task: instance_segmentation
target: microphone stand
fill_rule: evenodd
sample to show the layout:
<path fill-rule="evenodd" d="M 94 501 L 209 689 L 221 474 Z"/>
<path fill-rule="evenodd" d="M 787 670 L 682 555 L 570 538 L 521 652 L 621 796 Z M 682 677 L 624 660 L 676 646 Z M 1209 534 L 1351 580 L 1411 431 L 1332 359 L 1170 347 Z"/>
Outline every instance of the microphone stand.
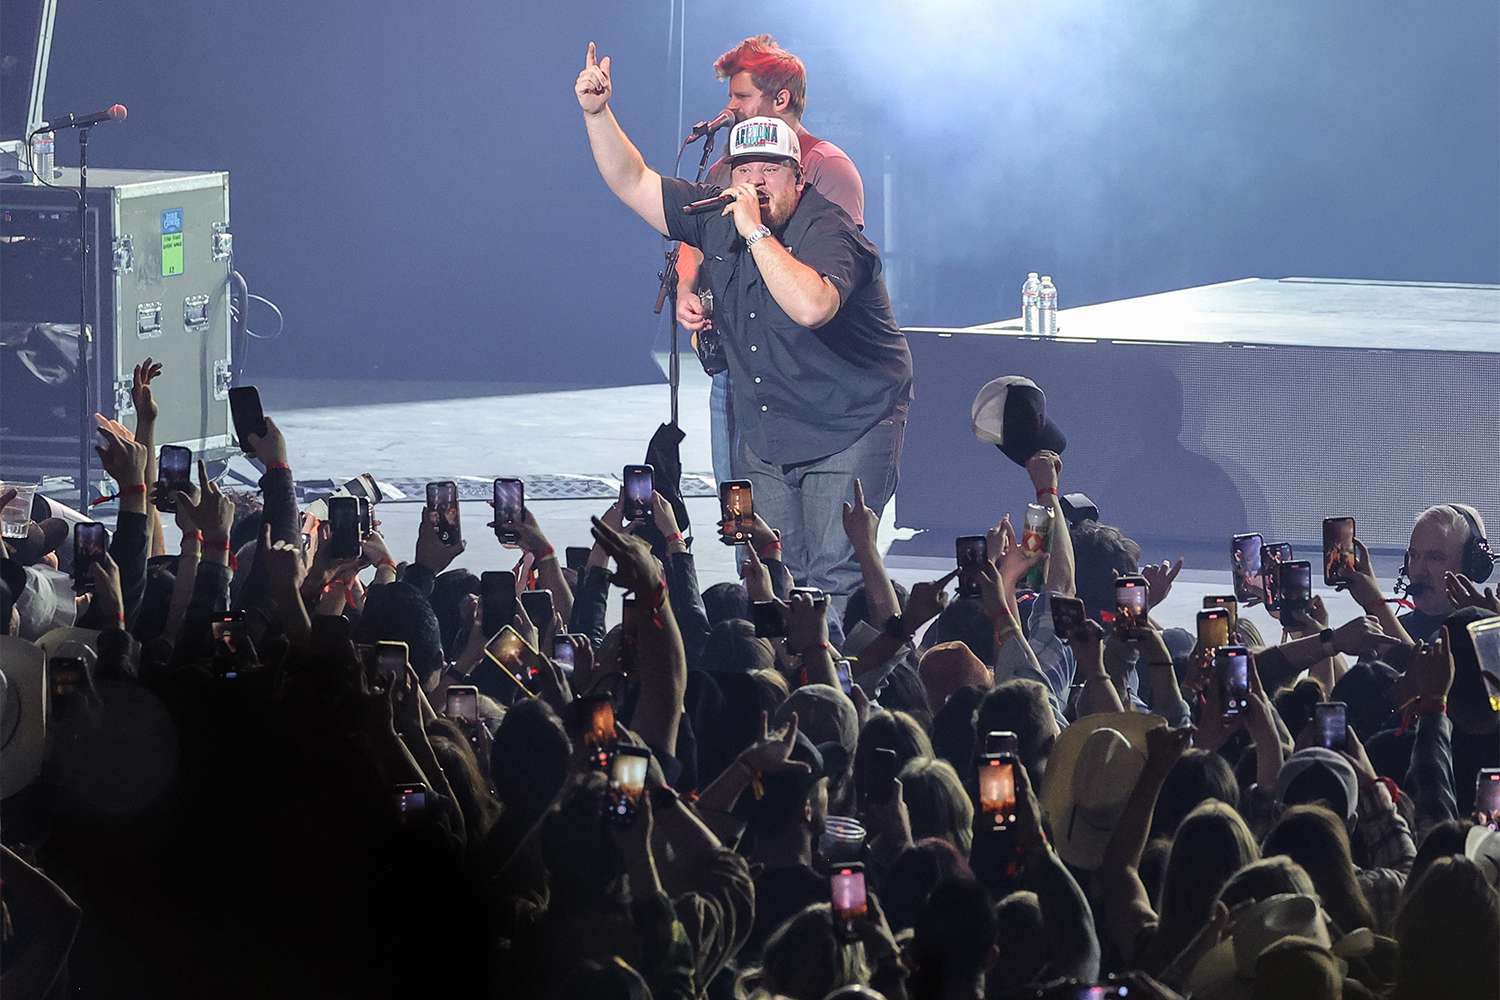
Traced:
<path fill-rule="evenodd" d="M 78 359 L 80 444 L 78 474 L 79 510 L 86 512 L 89 508 L 88 483 L 90 460 L 89 382 L 91 375 L 89 364 L 91 334 L 87 326 L 88 243 L 87 234 L 87 196 L 88 144 L 91 128 L 82 126 L 79 130 L 80 175 L 78 193 L 80 250 L 79 320 Z"/>
<path fill-rule="evenodd" d="M 666 302 L 670 300 L 672 307 L 670 315 L 670 345 L 669 368 L 670 402 L 670 423 L 675 429 L 679 423 L 679 389 L 680 385 L 679 330 L 675 315 L 677 301 L 679 242 L 670 242 L 666 251 L 664 267 L 658 276 L 660 282 L 654 306 L 654 314 L 660 315 Z M 702 184 L 714 146 L 715 131 L 705 134 L 703 148 L 694 183 Z M 694 137 L 690 134 L 679 149 L 674 167 L 674 178 L 679 174 L 682 155 Z"/>

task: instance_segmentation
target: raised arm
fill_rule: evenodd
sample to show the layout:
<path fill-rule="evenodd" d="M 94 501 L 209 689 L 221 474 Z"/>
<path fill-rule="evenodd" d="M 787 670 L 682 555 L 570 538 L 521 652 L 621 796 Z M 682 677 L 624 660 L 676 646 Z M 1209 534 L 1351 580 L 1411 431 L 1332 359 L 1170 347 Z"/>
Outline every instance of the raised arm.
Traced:
<path fill-rule="evenodd" d="M 870 621 L 879 624 L 900 613 L 898 599 L 885 568 L 877 541 L 879 515 L 866 506 L 861 479 L 855 478 L 853 503 L 845 501 L 842 508 L 843 527 L 859 563 L 868 604 Z"/>
<path fill-rule="evenodd" d="M 1050 556 L 1046 572 L 1045 585 L 1047 590 L 1070 597 L 1075 596 L 1075 561 L 1067 522 L 1060 504 L 1059 478 L 1062 465 L 1060 457 L 1052 451 L 1041 451 L 1032 456 L 1026 463 L 1026 469 L 1036 491 L 1036 503 L 1052 511 L 1052 525 L 1047 548 Z"/>
<path fill-rule="evenodd" d="M 667 235 L 660 175 L 650 169 L 637 149 L 625 134 L 608 105 L 612 95 L 611 60 L 609 56 L 597 61 L 595 43 L 590 42 L 587 47 L 585 64 L 576 81 L 575 93 L 581 107 L 592 152 L 600 173 L 612 193 L 660 234 Z"/>

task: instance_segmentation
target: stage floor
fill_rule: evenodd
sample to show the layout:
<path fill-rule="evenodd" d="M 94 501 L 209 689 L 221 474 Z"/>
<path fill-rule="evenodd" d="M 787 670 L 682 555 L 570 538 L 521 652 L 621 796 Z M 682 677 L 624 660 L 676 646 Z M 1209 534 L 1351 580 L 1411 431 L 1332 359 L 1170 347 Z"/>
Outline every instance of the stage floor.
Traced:
<path fill-rule="evenodd" d="M 366 471 L 385 481 L 472 477 L 483 481 L 498 476 L 618 475 L 622 466 L 642 460 L 645 444 L 670 411 L 666 385 L 544 391 L 535 386 L 469 383 L 375 385 L 352 391 L 349 383 L 328 384 L 310 380 L 270 380 L 259 383 L 266 409 L 287 435 L 298 480 L 325 478 L 340 482 Z M 708 382 L 692 355 L 684 356 L 679 423 L 686 435 L 681 447 L 684 471 L 706 475 L 711 467 L 708 439 Z M 527 499 L 556 549 L 591 543 L 588 519 L 608 507 L 608 500 Z M 718 502 L 710 495 L 685 500 L 699 538 L 694 550 L 700 586 L 736 578 L 733 550 L 713 539 Z M 498 546 L 486 525 L 490 508 L 480 499 L 461 503 L 467 549 L 454 564 L 475 571 L 512 568 L 516 554 Z M 1165 623 L 1191 629 L 1203 596 L 1230 590 L 1226 571 L 1185 570 L 1157 617 Z M 421 506 L 399 502 L 381 505 L 382 528 L 398 561 L 411 558 Z M 951 568 L 950 560 L 902 555 L 889 559 L 892 578 L 906 585 L 940 576 Z M 1322 593 L 1337 623 L 1359 612 L 1344 594 Z M 893 508 L 887 510 L 880 530 L 883 550 L 898 537 Z M 1269 640 L 1277 634 L 1275 623 L 1259 608 L 1247 612 Z M 1148 559 L 1168 559 L 1176 553 L 1147 551 Z M 235 468 L 253 473 L 248 463 L 235 462 Z"/>

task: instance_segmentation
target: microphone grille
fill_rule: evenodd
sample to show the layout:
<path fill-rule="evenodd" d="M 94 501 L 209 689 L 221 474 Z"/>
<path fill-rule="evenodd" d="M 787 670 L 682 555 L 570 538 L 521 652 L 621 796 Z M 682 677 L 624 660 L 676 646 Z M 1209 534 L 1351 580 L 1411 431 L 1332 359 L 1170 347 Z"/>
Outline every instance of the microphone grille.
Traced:
<path fill-rule="evenodd" d="M 113 104 L 107 111 L 111 120 L 116 121 L 124 121 L 127 117 L 127 108 L 122 104 Z"/>

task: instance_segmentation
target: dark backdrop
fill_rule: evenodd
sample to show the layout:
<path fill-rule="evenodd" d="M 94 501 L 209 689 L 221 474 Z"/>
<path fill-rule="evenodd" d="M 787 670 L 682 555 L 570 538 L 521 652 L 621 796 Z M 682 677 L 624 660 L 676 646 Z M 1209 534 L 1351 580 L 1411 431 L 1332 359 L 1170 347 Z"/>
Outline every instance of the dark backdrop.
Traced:
<path fill-rule="evenodd" d="M 254 348 L 251 371 L 288 373 L 328 365 L 357 377 L 449 377 L 624 383 L 658 377 L 647 356 L 656 329 L 649 312 L 661 244 L 609 196 L 593 170 L 570 88 L 590 36 L 615 58 L 616 113 L 655 165 L 666 167 L 678 128 L 678 57 L 685 51 L 684 119 L 709 116 L 724 99 L 708 63 L 743 34 L 769 29 L 810 63 L 809 127 L 847 147 L 866 178 L 869 233 L 886 248 L 901 321 L 914 325 L 966 324 L 1015 314 L 1019 282 L 1028 268 L 1055 274 L 1065 307 L 1253 274 L 1500 281 L 1500 7 L 1489 0 L 1122 4 L 1115 0 L 1068 0 L 1044 5 L 972 0 L 732 3 L 688 1 L 681 47 L 681 0 L 531 4 L 444 0 L 402 5 L 341 0 L 141 0 L 109 4 L 60 0 L 46 110 L 86 110 L 118 100 L 132 108 L 128 125 L 99 130 L 91 150 L 98 165 L 230 169 L 238 267 L 289 316 L 284 340 Z M 59 143 L 60 161 L 74 162 L 71 137 Z"/>

